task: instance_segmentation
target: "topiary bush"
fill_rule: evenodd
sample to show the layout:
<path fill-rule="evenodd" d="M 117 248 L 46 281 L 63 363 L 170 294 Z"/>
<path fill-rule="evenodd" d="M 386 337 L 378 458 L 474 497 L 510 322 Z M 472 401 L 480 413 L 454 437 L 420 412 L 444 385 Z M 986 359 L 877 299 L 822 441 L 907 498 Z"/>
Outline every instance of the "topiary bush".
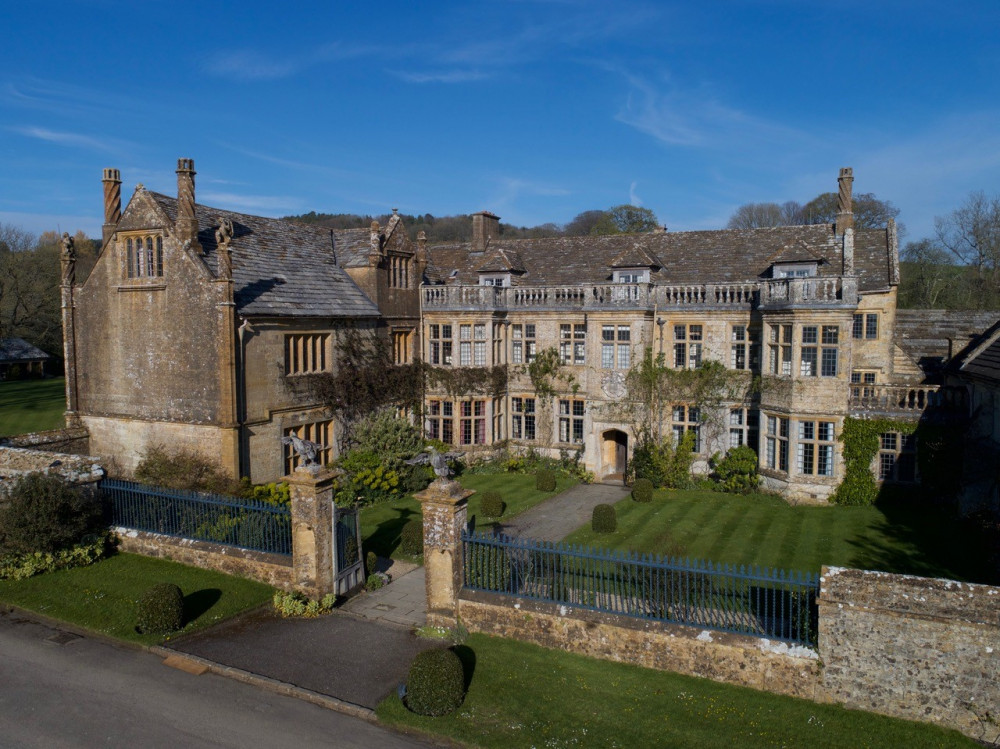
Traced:
<path fill-rule="evenodd" d="M 556 490 L 556 477 L 554 471 L 542 469 L 536 472 L 536 490 L 551 492 Z"/>
<path fill-rule="evenodd" d="M 406 685 L 405 705 L 411 712 L 427 716 L 442 716 L 452 712 L 460 706 L 465 696 L 464 670 L 460 658 L 451 649 L 433 649 L 419 653 L 411 664 Z"/>
<path fill-rule="evenodd" d="M 171 583 L 159 583 L 147 589 L 138 602 L 136 628 L 140 633 L 149 634 L 167 634 L 181 628 L 183 624 L 183 611 L 184 607 L 182 590 L 176 585 Z"/>
<path fill-rule="evenodd" d="M 648 479 L 640 478 L 635 481 L 632 490 L 631 495 L 634 501 L 642 503 L 648 503 L 652 501 L 653 493 L 653 483 Z"/>
<path fill-rule="evenodd" d="M 488 491 L 483 493 L 482 497 L 481 508 L 483 514 L 489 518 L 500 518 L 505 510 L 505 504 L 500 493 L 495 491 Z"/>
<path fill-rule="evenodd" d="M 366 576 L 369 576 L 373 574 L 377 571 L 377 554 L 373 551 L 368 551 L 365 560 L 365 566 Z"/>
<path fill-rule="evenodd" d="M 46 554 L 70 548 L 87 536 L 101 532 L 104 526 L 100 505 L 69 486 L 58 477 L 41 473 L 31 473 L 16 480 L 9 492 L 9 501 L 0 505 L 0 556 L 17 556 L 39 552 Z"/>
<path fill-rule="evenodd" d="M 592 530 L 596 533 L 611 533 L 616 531 L 617 527 L 617 518 L 614 507 L 609 504 L 599 504 L 594 507 L 592 517 Z"/>
<path fill-rule="evenodd" d="M 758 457 L 755 451 L 747 445 L 742 445 L 730 449 L 720 460 L 714 457 L 710 462 L 716 477 L 723 491 L 733 493 L 749 494 L 759 489 L 758 462 Z"/>
<path fill-rule="evenodd" d="M 400 550 L 405 554 L 411 556 L 418 556 L 423 554 L 423 525 L 421 520 L 412 520 L 402 527 L 400 543 Z"/>

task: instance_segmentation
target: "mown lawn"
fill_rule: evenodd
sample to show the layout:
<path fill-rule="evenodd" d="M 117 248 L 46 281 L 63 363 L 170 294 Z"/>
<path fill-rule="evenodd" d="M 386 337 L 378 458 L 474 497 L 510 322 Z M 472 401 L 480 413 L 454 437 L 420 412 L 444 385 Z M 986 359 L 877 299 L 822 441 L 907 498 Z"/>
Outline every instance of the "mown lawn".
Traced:
<path fill-rule="evenodd" d="M 14 605 L 120 639 L 146 644 L 154 644 L 164 640 L 163 636 L 138 634 L 135 630 L 136 603 L 143 593 L 155 583 L 170 582 L 179 586 L 185 597 L 185 627 L 175 635 L 202 629 L 267 602 L 275 590 L 262 583 L 164 560 L 120 553 L 90 566 L 48 573 L 18 581 L 0 581 L 0 602 Z"/>
<path fill-rule="evenodd" d="M 703 490 L 657 490 L 652 503 L 642 504 L 627 498 L 617 504 L 618 530 L 612 534 L 594 534 L 587 525 L 565 540 L 590 546 L 681 556 L 722 562 L 818 572 L 822 565 L 843 566 L 979 582 L 993 582 L 986 547 L 978 534 L 943 510 L 903 499 L 884 500 L 871 507 L 835 507 L 791 506 L 779 498 L 760 495 L 743 496 L 722 494 Z"/>
<path fill-rule="evenodd" d="M 456 648 L 472 679 L 463 705 L 451 715 L 431 719 L 410 713 L 394 694 L 377 707 L 378 718 L 386 723 L 409 727 L 482 747 L 581 746 L 606 747 L 741 747 L 808 747 L 812 749 L 878 747 L 974 747 L 979 745 L 955 731 L 766 693 L 687 676 L 594 659 L 513 641 L 472 634 L 464 645 Z"/>
<path fill-rule="evenodd" d="M 64 426 L 64 414 L 66 406 L 64 377 L 39 380 L 8 381 L 0 382 L 0 436 L 8 436 L 54 429 Z"/>
<path fill-rule="evenodd" d="M 505 521 L 574 485 L 576 480 L 561 476 L 557 476 L 557 490 L 553 493 L 540 491 L 535 488 L 535 476 L 531 474 L 502 473 L 498 474 L 464 474 L 457 479 L 465 488 L 477 491 L 469 500 L 468 515 L 470 520 L 475 519 L 477 528 L 487 527 L 489 522 L 479 517 L 482 492 L 491 491 L 500 491 L 506 505 L 505 512 L 501 520 Z M 363 508 L 361 512 L 362 535 L 365 552 L 370 550 L 382 557 L 408 559 L 399 551 L 400 535 L 403 527 L 408 521 L 423 519 L 418 500 L 408 495 L 397 500 Z"/>

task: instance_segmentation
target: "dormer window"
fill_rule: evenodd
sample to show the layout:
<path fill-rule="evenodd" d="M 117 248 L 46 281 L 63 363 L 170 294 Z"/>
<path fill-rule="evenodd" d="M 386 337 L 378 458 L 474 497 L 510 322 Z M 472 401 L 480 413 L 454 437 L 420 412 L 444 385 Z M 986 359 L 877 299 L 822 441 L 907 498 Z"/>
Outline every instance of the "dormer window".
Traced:
<path fill-rule="evenodd" d="M 614 271 L 614 280 L 616 283 L 631 284 L 648 283 L 650 279 L 650 272 L 648 268 L 646 269 L 627 269 Z"/>
<path fill-rule="evenodd" d="M 511 276 L 508 272 L 507 274 L 480 274 L 479 281 L 479 285 L 484 286 L 507 287 L 511 287 Z"/>
<path fill-rule="evenodd" d="M 789 263 L 787 264 L 777 264 L 773 266 L 773 278 L 796 278 L 813 277 L 817 275 L 817 263 Z"/>
<path fill-rule="evenodd" d="M 163 277 L 163 241 L 161 236 L 149 235 L 132 235 L 124 238 L 125 252 L 125 274 L 128 279 Z"/>

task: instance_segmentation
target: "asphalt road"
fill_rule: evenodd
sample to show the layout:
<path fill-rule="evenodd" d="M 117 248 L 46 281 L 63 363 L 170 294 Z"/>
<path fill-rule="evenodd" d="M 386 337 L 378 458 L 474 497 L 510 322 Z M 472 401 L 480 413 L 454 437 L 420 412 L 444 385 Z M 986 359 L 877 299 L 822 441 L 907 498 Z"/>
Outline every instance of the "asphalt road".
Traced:
<path fill-rule="evenodd" d="M 197 676 L 164 666 L 160 657 L 100 640 L 77 636 L 9 613 L 0 613 L 0 744 L 4 747 L 142 747 L 146 749 L 188 747 L 421 747 L 429 745 L 388 731 L 365 721 L 209 673 Z"/>

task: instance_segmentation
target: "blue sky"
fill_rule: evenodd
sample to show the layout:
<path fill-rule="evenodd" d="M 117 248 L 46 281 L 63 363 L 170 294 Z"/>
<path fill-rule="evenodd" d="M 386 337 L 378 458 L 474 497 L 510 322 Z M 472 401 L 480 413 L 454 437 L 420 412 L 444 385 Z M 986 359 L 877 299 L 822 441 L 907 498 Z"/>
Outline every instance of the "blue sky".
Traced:
<path fill-rule="evenodd" d="M 0 49 L 0 219 L 37 233 L 49 229 L 101 233 L 101 168 L 121 168 L 126 200 L 137 183 L 173 195 L 177 157 L 195 158 L 199 203 L 271 216 L 310 212 L 455 214 L 489 209 L 518 226 L 568 221 L 581 211 L 631 202 L 651 208 L 671 230 L 720 228 L 739 204 L 754 201 L 806 200 L 835 188 L 839 166 L 853 166 L 856 192 L 872 192 L 899 205 L 909 240 L 932 234 L 934 217 L 954 210 L 972 190 L 1000 193 L 1000 3 L 895 1 L 591 2 L 584 0 L 505 0 L 424 3 L 118 2 L 94 1 L 5 4 L 5 39 Z"/>

